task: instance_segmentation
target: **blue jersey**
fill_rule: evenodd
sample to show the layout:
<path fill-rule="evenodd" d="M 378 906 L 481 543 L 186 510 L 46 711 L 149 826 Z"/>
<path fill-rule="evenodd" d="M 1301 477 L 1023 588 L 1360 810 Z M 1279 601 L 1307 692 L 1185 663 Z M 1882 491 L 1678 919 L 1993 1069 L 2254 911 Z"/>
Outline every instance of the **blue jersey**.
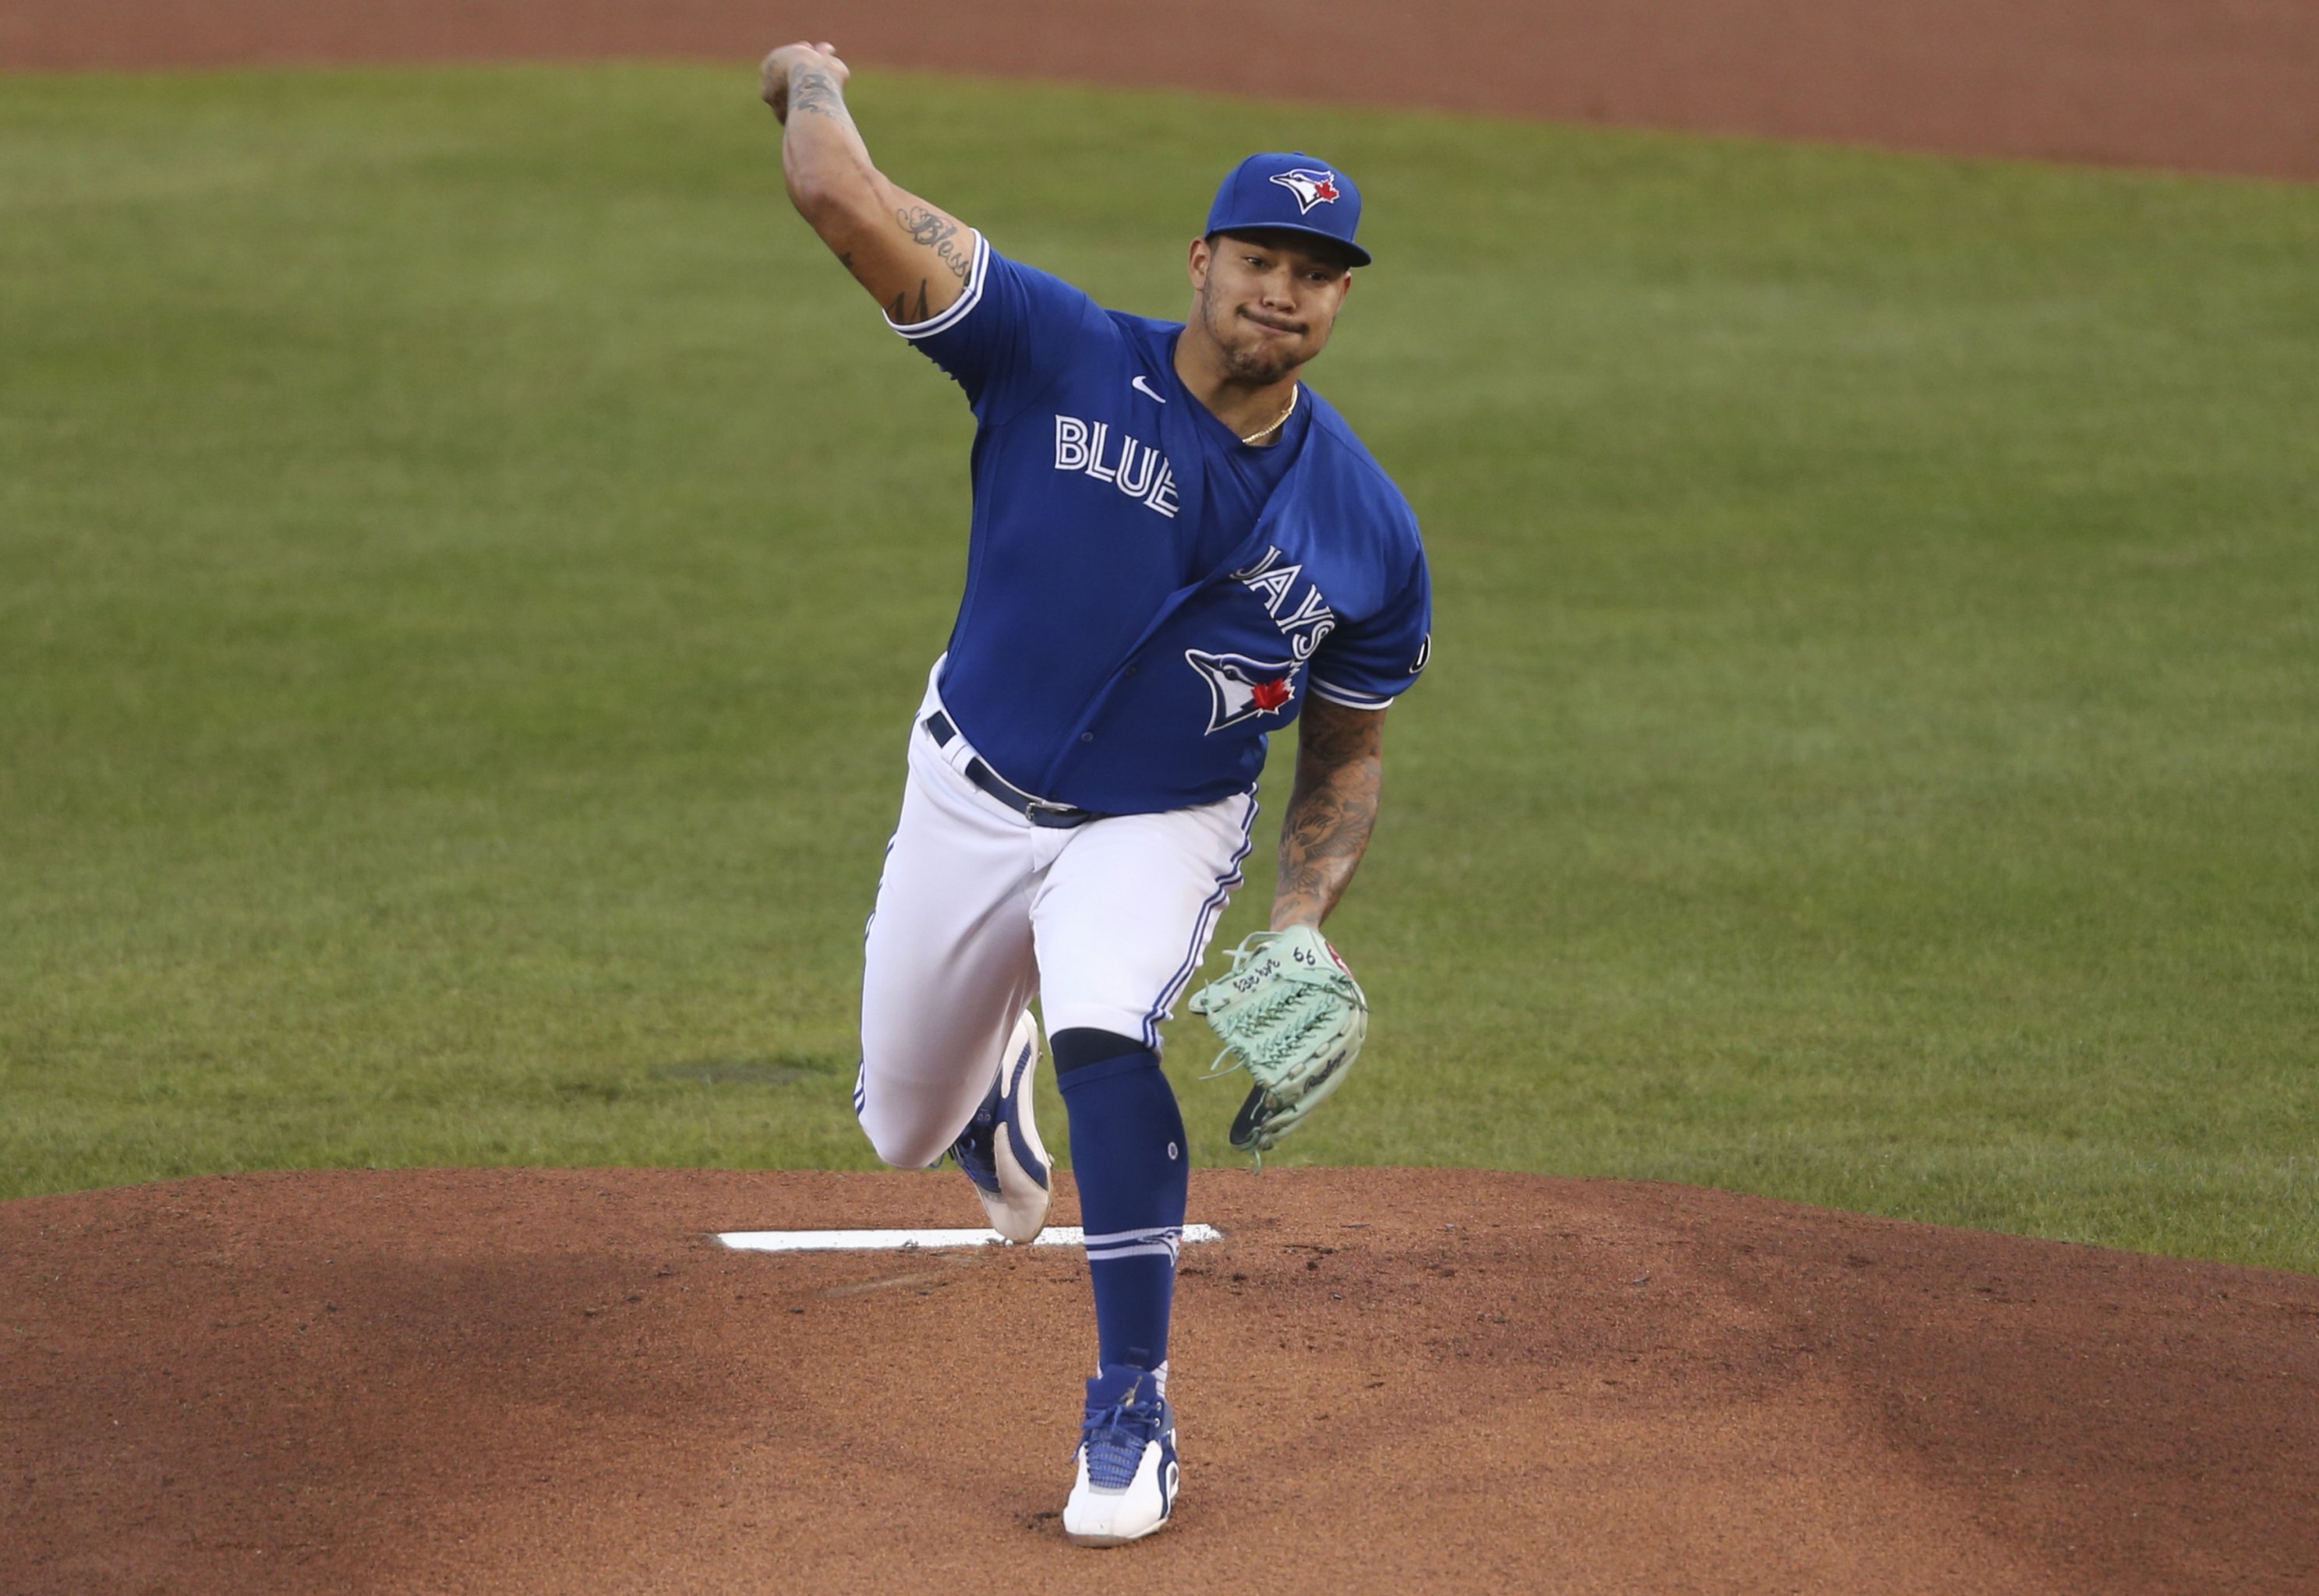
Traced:
<path fill-rule="evenodd" d="M 1281 440 L 1268 448 L 1248 447 L 1177 378 L 1172 357 L 1181 324 L 1108 312 L 1068 283 L 997 256 L 979 235 L 965 292 L 941 315 L 898 329 L 963 386 L 979 423 L 972 456 L 973 509 L 965 591 L 938 685 L 946 711 L 987 762 L 1010 783 L 1055 801 L 1112 814 L 1154 812 L 1213 801 L 1251 788 L 1265 761 L 1268 732 L 1293 720 L 1308 693 L 1358 708 L 1382 708 L 1416 680 L 1430 653 L 1430 582 L 1414 516 L 1403 496 L 1336 412 L 1305 388 Z"/>

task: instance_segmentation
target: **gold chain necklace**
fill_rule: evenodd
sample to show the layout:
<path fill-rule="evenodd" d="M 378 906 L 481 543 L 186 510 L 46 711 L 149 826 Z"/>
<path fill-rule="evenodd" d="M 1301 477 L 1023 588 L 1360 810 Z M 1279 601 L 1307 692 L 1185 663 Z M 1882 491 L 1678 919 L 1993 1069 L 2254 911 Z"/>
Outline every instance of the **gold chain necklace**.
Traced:
<path fill-rule="evenodd" d="M 1253 446 L 1257 440 L 1280 428 L 1291 416 L 1297 403 L 1301 388 L 1300 384 L 1293 388 L 1287 406 L 1274 421 L 1253 434 L 1241 437 L 1240 441 L 1246 446 Z"/>

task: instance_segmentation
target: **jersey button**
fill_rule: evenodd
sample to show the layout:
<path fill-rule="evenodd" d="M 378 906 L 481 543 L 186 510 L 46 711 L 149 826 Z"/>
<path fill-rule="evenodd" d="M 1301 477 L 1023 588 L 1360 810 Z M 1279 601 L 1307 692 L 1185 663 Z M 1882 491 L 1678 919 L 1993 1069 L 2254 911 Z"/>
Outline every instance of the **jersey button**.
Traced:
<path fill-rule="evenodd" d="M 1140 666 L 1130 664 L 1123 668 L 1122 674 L 1125 678 L 1133 678 L 1139 673 Z"/>
<path fill-rule="evenodd" d="M 1083 744 L 1092 743 L 1095 739 L 1095 733 L 1091 732 L 1083 732 L 1078 740 Z"/>

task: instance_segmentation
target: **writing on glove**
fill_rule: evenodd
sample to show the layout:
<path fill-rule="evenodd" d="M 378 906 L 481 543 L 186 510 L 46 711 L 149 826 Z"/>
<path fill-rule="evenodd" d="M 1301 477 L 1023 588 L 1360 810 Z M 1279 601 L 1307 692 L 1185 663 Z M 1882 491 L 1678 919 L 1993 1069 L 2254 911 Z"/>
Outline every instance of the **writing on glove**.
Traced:
<path fill-rule="evenodd" d="M 1192 996 L 1188 1007 L 1206 1019 L 1224 1044 L 1208 1073 L 1210 1078 L 1246 1069 L 1253 1085 L 1229 1132 L 1232 1147 L 1261 1156 L 1297 1126 L 1341 1084 L 1365 1039 L 1368 1009 L 1365 996 L 1340 957 L 1314 927 L 1299 926 L 1250 935 L 1231 953 L 1232 969 Z"/>

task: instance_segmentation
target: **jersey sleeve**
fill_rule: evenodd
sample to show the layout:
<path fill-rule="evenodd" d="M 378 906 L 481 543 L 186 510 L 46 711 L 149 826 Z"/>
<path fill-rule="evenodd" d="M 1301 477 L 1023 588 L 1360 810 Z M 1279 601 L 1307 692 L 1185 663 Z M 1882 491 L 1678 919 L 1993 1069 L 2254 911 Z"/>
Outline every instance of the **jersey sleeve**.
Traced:
<path fill-rule="evenodd" d="M 980 420 L 993 424 L 1005 420 L 1039 397 L 1069 365 L 1078 339 L 1103 321 L 1103 312 L 1086 293 L 1055 276 L 1001 257 L 978 231 L 965 286 L 958 300 L 938 315 L 913 323 L 888 322 L 899 336 L 912 343 L 961 385 Z"/>
<path fill-rule="evenodd" d="M 1309 689 L 1314 696 L 1355 709 L 1383 709 L 1415 682 L 1430 661 L 1431 620 L 1430 575 L 1421 546 L 1413 546 L 1406 575 L 1373 616 L 1334 629 L 1315 653 L 1308 671 Z"/>

